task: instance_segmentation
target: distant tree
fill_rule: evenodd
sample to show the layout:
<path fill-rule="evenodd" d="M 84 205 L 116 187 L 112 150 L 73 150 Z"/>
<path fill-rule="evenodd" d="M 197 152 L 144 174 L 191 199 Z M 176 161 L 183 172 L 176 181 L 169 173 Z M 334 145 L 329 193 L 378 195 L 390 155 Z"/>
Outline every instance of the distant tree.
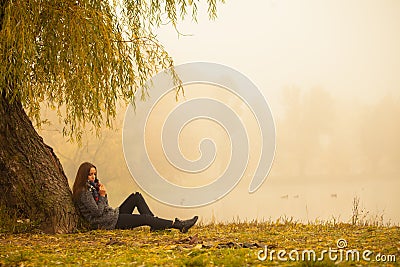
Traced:
<path fill-rule="evenodd" d="M 168 23 L 175 27 L 180 19 L 190 16 L 196 21 L 198 0 L 122 0 L 118 1 L 100 0 L 0 0 L 0 185 L 0 208 L 5 210 L 8 214 L 18 217 L 28 218 L 38 224 L 43 231 L 50 233 L 70 232 L 76 229 L 79 216 L 72 202 L 70 188 L 62 167 L 52 148 L 46 145 L 33 127 L 32 120 L 39 128 L 42 122 L 41 111 L 42 103 L 57 111 L 61 120 L 64 124 L 63 134 L 73 140 L 80 140 L 84 127 L 89 126 L 97 130 L 102 126 L 110 126 L 116 114 L 116 104 L 119 100 L 134 103 L 136 90 L 142 90 L 140 96 L 145 99 L 147 92 L 145 81 L 160 70 L 172 67 L 173 61 L 154 35 L 156 27 Z M 210 18 L 216 18 L 216 0 L 207 0 L 208 11 Z M 172 68 L 170 72 L 175 82 L 179 85 L 179 79 Z"/>

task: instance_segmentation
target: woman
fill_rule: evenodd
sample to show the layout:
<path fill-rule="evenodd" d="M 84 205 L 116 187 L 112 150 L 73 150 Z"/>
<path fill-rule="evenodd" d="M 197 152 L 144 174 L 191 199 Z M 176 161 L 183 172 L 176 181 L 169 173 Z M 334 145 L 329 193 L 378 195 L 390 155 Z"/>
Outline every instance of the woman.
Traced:
<path fill-rule="evenodd" d="M 163 230 L 169 228 L 173 228 L 178 229 L 185 234 L 196 222 L 199 217 L 195 216 L 191 219 L 182 221 L 177 218 L 173 221 L 155 217 L 149 208 L 141 194 L 137 192 L 130 195 L 116 210 L 108 205 L 107 193 L 104 185 L 99 182 L 97 178 L 97 169 L 93 164 L 86 162 L 79 167 L 73 187 L 73 200 L 83 216 L 90 224 L 96 228 L 105 229 L 131 229 L 136 227 L 145 225 L 150 226 L 150 231 Z M 140 214 L 131 214 L 136 206 Z"/>

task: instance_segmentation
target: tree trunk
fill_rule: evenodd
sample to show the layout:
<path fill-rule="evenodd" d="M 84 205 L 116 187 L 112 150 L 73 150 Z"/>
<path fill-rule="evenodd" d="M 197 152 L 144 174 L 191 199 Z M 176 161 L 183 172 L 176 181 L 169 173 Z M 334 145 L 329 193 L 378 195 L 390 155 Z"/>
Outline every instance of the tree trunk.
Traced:
<path fill-rule="evenodd" d="M 16 214 L 21 218 L 28 218 L 39 225 L 40 229 L 46 233 L 70 233 L 77 227 L 79 216 L 72 201 L 72 194 L 66 176 L 60 163 L 52 148 L 45 144 L 34 128 L 29 118 L 18 101 L 10 104 L 4 95 L 0 94 L 0 207 L 5 207 L 8 214 Z"/>

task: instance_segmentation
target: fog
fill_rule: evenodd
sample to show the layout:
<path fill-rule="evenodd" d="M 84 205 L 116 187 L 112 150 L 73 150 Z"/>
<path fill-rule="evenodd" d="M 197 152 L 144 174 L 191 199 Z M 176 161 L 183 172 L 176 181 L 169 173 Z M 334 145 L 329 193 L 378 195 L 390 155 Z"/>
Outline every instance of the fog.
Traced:
<path fill-rule="evenodd" d="M 355 103 L 355 101 L 335 99 L 328 91 L 322 88 L 315 88 L 303 91 L 295 87 L 287 87 L 282 90 L 281 99 L 284 112 L 275 117 L 277 142 L 275 159 L 269 175 L 257 192 L 248 194 L 248 187 L 259 158 L 260 134 L 249 110 L 241 104 L 238 97 L 219 90 L 216 86 L 193 85 L 185 88 L 185 97 L 175 102 L 175 94 L 166 95 L 164 101 L 159 102 L 149 119 L 146 140 L 149 156 L 154 167 L 162 177 L 175 184 L 188 187 L 205 185 L 218 178 L 225 169 L 229 161 L 229 143 L 228 134 L 218 125 L 207 120 L 195 121 L 184 128 L 179 139 L 183 155 L 192 160 L 199 157 L 198 141 L 205 137 L 211 138 L 217 145 L 216 161 L 206 171 L 195 174 L 183 173 L 169 164 L 162 151 L 161 136 L 162 121 L 165 120 L 167 110 L 182 102 L 203 94 L 229 102 L 241 116 L 245 123 L 249 138 L 250 150 L 248 166 L 240 183 L 225 197 L 212 204 L 197 208 L 178 208 L 163 204 L 145 194 L 152 208 L 158 216 L 169 217 L 174 216 L 189 217 L 193 214 L 199 214 L 203 222 L 226 222 L 234 220 L 276 220 L 281 217 L 292 218 L 304 222 L 320 220 L 327 221 L 333 220 L 349 222 L 352 214 L 352 203 L 354 198 L 360 198 L 360 206 L 365 220 L 389 223 L 400 223 L 400 211 L 398 207 L 400 196 L 399 166 L 400 158 L 400 123 L 396 119 L 400 113 L 400 98 L 389 95 L 384 96 L 374 104 Z M 125 108 L 121 108 L 113 130 L 105 130 L 99 139 L 89 134 L 84 138 L 81 148 L 76 144 L 67 143 L 60 133 L 63 126 L 53 124 L 40 131 L 46 142 L 54 148 L 63 165 L 71 186 L 75 177 L 77 169 L 82 161 L 90 161 L 97 166 L 100 180 L 106 185 L 111 205 L 118 206 L 130 192 L 142 191 L 131 176 L 126 166 L 122 146 L 121 132 Z M 48 119 L 53 115 L 47 114 Z"/>
<path fill-rule="evenodd" d="M 336 220 L 350 223 L 354 198 L 359 198 L 363 220 L 373 222 L 400 223 L 400 90 L 400 1 L 367 1 L 268 0 L 247 2 L 229 1 L 219 7 L 218 20 L 209 22 L 203 5 L 199 7 L 199 23 L 195 24 L 189 19 L 179 25 L 179 31 L 187 35 L 181 37 L 169 24 L 157 31 L 158 37 L 178 64 L 194 61 L 208 61 L 226 65 L 244 74 L 256 84 L 269 103 L 276 124 L 276 154 L 270 173 L 260 188 L 253 195 L 247 192 L 259 156 L 260 138 L 254 118 L 238 97 L 227 93 L 215 86 L 198 85 L 185 87 L 185 94 L 175 102 L 175 95 L 167 95 L 151 114 L 146 137 L 146 144 L 153 165 L 165 179 L 182 186 L 200 186 L 212 182 L 224 171 L 229 160 L 229 135 L 219 126 L 209 121 L 196 120 L 183 129 L 179 140 L 182 153 L 189 159 L 199 158 L 198 141 L 207 136 L 215 141 L 217 150 L 216 161 L 203 173 L 187 175 L 170 166 L 163 155 L 159 133 L 166 114 L 177 105 L 192 98 L 209 97 L 229 103 L 242 120 L 249 135 L 250 155 L 247 169 L 239 184 L 227 195 L 213 204 L 198 208 L 177 208 L 160 203 L 145 193 L 150 206 L 158 216 L 170 218 L 177 216 L 185 218 L 197 213 L 203 222 L 225 222 L 235 220 L 276 220 L 282 217 L 307 222 Z M 114 130 L 104 130 L 100 139 L 87 133 L 81 147 L 70 143 L 61 134 L 62 126 L 50 111 L 44 111 L 43 116 L 54 123 L 40 131 L 46 142 L 54 148 L 63 165 L 71 186 L 81 162 L 90 161 L 97 165 L 99 178 L 107 187 L 111 205 L 118 206 L 130 192 L 143 191 L 134 181 L 126 167 L 122 146 L 122 126 L 126 107 L 120 106 Z"/>

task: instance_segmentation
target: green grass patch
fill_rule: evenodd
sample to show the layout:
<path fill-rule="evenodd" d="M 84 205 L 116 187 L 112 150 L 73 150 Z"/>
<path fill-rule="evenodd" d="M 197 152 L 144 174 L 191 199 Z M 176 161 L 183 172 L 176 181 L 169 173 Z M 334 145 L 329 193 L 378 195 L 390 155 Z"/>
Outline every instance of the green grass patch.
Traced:
<path fill-rule="evenodd" d="M 148 227 L 143 227 L 132 230 L 94 231 L 64 235 L 28 234 L 0 234 L 0 266 L 53 266 L 57 265 L 82 266 L 234 266 L 347 266 L 373 265 L 398 266 L 400 261 L 400 228 L 396 226 L 357 226 L 349 224 L 304 224 L 293 222 L 240 223 L 201 225 L 193 227 L 188 233 L 183 234 L 175 230 L 170 231 L 150 232 Z M 301 259 L 301 253 L 305 250 L 312 250 L 316 252 L 316 257 L 320 258 L 322 250 L 337 249 L 337 259 L 331 260 L 326 253 L 323 260 Z M 361 253 L 367 250 L 373 252 L 369 260 L 359 259 L 360 260 L 345 259 L 346 251 L 356 250 Z M 343 239 L 347 242 L 347 246 L 341 249 L 344 258 L 340 261 L 340 250 L 337 246 L 338 239 Z M 291 260 L 287 255 L 292 251 L 297 251 L 300 255 L 298 260 Z M 268 253 L 274 252 L 272 258 L 268 254 L 266 260 L 260 260 L 258 255 L 264 255 L 266 247 Z M 278 251 L 286 251 L 286 261 L 278 259 L 277 255 Z M 376 255 L 380 255 L 379 262 Z"/>

